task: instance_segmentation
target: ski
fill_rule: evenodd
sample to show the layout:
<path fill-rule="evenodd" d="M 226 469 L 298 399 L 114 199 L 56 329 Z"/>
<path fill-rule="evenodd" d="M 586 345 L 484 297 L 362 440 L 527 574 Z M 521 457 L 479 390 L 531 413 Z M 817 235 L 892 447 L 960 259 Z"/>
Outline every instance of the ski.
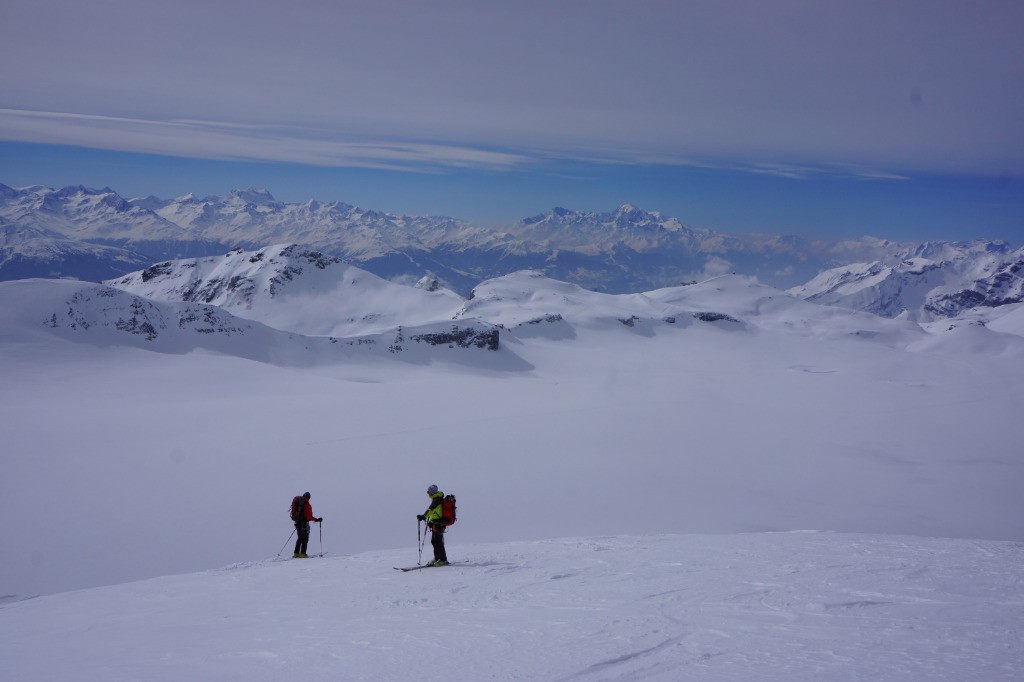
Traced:
<path fill-rule="evenodd" d="M 422 569 L 427 568 L 438 567 L 440 566 L 426 564 L 422 565 L 407 567 L 394 567 L 395 570 L 399 570 L 405 572 L 413 571 Z M 450 561 L 449 563 L 445 565 L 451 565 Z"/>

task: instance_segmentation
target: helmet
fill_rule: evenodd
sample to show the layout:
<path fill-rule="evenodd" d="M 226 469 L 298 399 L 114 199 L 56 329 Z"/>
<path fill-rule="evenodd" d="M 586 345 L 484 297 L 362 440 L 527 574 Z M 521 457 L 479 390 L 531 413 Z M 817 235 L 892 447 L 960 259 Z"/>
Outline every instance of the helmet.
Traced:
<path fill-rule="evenodd" d="M 309 492 L 305 492 L 302 496 L 306 499 L 310 499 L 311 495 Z"/>
<path fill-rule="evenodd" d="M 432 495 L 437 493 L 439 489 L 437 485 L 432 484 L 428 487 L 427 492 L 428 494 Z"/>

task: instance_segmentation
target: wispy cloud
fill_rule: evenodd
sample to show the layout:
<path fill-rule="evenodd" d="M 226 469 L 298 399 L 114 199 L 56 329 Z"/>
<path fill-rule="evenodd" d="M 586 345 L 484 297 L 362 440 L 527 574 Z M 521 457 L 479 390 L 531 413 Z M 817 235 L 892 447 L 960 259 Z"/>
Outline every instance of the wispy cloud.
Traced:
<path fill-rule="evenodd" d="M 348 142 L 320 135 L 315 131 L 245 124 L 191 120 L 157 121 L 108 116 L 0 109 L 0 137 L 11 140 L 92 147 L 153 154 L 225 160 L 270 161 L 317 165 L 400 170 L 418 172 L 436 172 L 446 169 L 508 170 L 529 163 L 530 159 L 521 155 L 449 145 L 408 142 L 363 140 Z"/>
<path fill-rule="evenodd" d="M 438 173 L 467 170 L 498 172 L 529 169 L 542 170 L 545 162 L 563 162 L 603 165 L 681 166 L 757 174 L 799 180 L 827 175 L 884 180 L 907 179 L 897 174 L 837 164 L 820 166 L 757 162 L 752 163 L 700 161 L 683 156 L 599 145 L 572 149 L 527 150 L 519 153 L 459 146 L 405 141 L 371 140 L 346 141 L 334 139 L 328 131 L 217 121 L 185 120 L 158 121 L 109 116 L 0 109 L 0 138 L 24 142 L 39 142 L 181 157 L 254 162 L 282 162 L 318 166 L 360 168 L 423 173 Z"/>
<path fill-rule="evenodd" d="M 907 175 L 846 164 L 830 163 L 819 165 L 802 165 L 762 162 L 755 162 L 745 166 L 741 165 L 733 166 L 730 170 L 746 171 L 756 174 L 796 180 L 805 180 L 818 177 L 827 176 L 885 181 L 899 181 L 911 179 Z"/>
<path fill-rule="evenodd" d="M 1020 60 L 1019 29 L 1024 23 L 1024 3 L 998 0 L 978 4 L 913 0 L 896 3 L 817 3 L 801 1 L 647 2 L 630 6 L 619 1 L 472 3 L 450 0 L 410 3 L 393 0 L 310 1 L 291 10 L 275 0 L 83 2 L 52 0 L 6 7 L 1 44 L 0 138 L 212 158 L 268 160 L 433 172 L 449 169 L 515 170 L 543 159 L 739 168 L 794 179 L 812 176 L 833 162 L 867 170 L 865 176 L 888 180 L 916 170 L 1024 175 L 1024 61 Z"/>

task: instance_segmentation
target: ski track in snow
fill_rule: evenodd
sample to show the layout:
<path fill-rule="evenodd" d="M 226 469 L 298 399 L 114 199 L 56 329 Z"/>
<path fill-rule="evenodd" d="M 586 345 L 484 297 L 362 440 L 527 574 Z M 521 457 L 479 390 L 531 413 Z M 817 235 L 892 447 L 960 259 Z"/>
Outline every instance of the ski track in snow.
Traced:
<path fill-rule="evenodd" d="M 408 557 L 408 551 L 375 552 L 310 561 L 267 561 L 238 564 L 218 570 L 48 596 L 0 606 L 0 651 L 11 679 L 269 680 L 300 673 L 304 679 L 389 680 L 683 680 L 1016 680 L 1024 673 L 1024 583 L 1020 573 L 1024 544 L 806 532 L 709 536 L 616 536 L 460 547 L 453 531 L 449 550 L 461 563 L 437 570 L 402 573 L 390 568 Z"/>

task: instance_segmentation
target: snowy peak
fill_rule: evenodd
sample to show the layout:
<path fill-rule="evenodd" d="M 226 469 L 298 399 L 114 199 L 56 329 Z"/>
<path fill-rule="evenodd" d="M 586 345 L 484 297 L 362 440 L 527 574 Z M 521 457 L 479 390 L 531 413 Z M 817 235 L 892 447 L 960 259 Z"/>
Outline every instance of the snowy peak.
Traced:
<path fill-rule="evenodd" d="M 939 317 L 954 317 L 970 309 L 978 307 L 995 307 L 1024 302 L 1024 250 L 1015 257 L 992 267 L 992 273 L 981 276 L 955 291 L 939 292 L 925 305 L 925 311 Z"/>
<path fill-rule="evenodd" d="M 1004 257 L 1012 252 L 1012 246 L 1000 240 L 987 241 L 987 240 L 968 242 L 955 242 L 933 241 L 924 242 L 916 247 L 913 252 L 914 257 L 918 257 L 934 261 L 948 261 L 961 260 L 967 258 L 983 258 L 987 256 Z"/>
<path fill-rule="evenodd" d="M 117 286 L 156 299 L 206 303 L 228 307 L 250 308 L 258 297 L 273 298 L 307 267 L 323 271 L 330 267 L 341 265 L 341 260 L 310 250 L 302 250 L 293 245 L 277 245 L 253 253 L 237 249 L 219 258 L 213 257 L 162 262 L 138 272 L 132 273 L 113 282 Z"/>
<path fill-rule="evenodd" d="M 156 300 L 204 303 L 220 306 L 242 317 L 260 321 L 274 328 L 308 335 L 347 336 L 381 332 L 402 325 L 414 325 L 450 320 L 462 302 L 461 297 L 441 287 L 407 287 L 384 280 L 366 271 L 342 262 L 339 258 L 294 245 L 277 245 L 254 251 L 235 250 L 222 256 L 164 262 L 108 282 L 113 286 Z"/>
<path fill-rule="evenodd" d="M 102 241 L 115 244 L 124 244 L 138 239 L 146 241 L 191 239 L 189 235 L 178 226 L 163 219 L 147 208 L 132 204 L 110 189 L 94 190 L 79 186 L 69 186 L 59 190 L 43 187 L 32 187 L 19 190 L 6 190 L 0 194 L 0 216 L 17 223 L 56 233 L 64 237 L 88 241 Z"/>
<path fill-rule="evenodd" d="M 263 205 L 279 207 L 283 205 L 275 199 L 269 191 L 265 189 L 257 189 L 251 187 L 245 190 L 231 190 L 230 196 L 244 202 L 256 205 Z"/>
<path fill-rule="evenodd" d="M 631 204 L 626 203 L 619 206 L 613 213 L 615 223 L 624 227 L 637 227 L 650 225 L 665 226 L 664 220 L 659 212 L 654 211 L 650 212 L 642 209 Z M 674 223 L 671 227 L 677 227 L 678 223 Z"/>
<path fill-rule="evenodd" d="M 514 233 L 525 234 L 542 227 L 580 230 L 588 233 L 607 232 L 610 236 L 623 231 L 637 231 L 648 230 L 672 232 L 689 231 L 695 234 L 707 235 L 711 232 L 686 228 L 675 218 L 664 218 L 660 213 L 647 211 L 630 204 L 622 204 L 611 213 L 574 211 L 559 207 L 554 208 L 546 213 L 527 218 L 508 229 Z"/>
<path fill-rule="evenodd" d="M 1024 301 L 1024 249 L 1013 251 L 1003 242 L 978 241 L 969 243 L 931 242 L 901 253 L 888 260 L 854 264 L 825 271 L 806 284 L 789 290 L 793 294 L 809 301 L 858 309 L 886 317 L 897 317 L 926 322 L 939 318 L 952 317 L 977 306 L 999 306 Z"/>

